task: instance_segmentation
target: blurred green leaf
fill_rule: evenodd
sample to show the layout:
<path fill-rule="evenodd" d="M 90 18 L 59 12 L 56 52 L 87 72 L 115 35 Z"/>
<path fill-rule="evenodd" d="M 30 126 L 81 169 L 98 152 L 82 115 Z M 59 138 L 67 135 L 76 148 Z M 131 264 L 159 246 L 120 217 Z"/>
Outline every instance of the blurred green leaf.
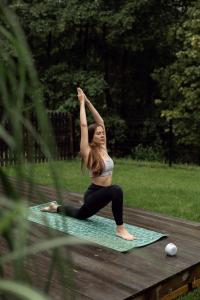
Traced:
<path fill-rule="evenodd" d="M 52 238 L 52 239 L 42 242 L 32 245 L 29 247 L 25 247 L 21 249 L 19 250 L 21 251 L 15 251 L 11 253 L 7 254 L 0 258 L 0 264 L 3 264 L 9 261 L 15 260 L 28 255 L 33 255 L 46 250 L 46 251 L 54 248 L 59 247 L 66 245 L 83 244 L 88 244 L 88 241 L 80 240 L 76 238 L 71 236 L 68 236 L 66 237 Z"/>
<path fill-rule="evenodd" d="M 24 284 L 15 282 L 11 280 L 4 280 L 0 279 L 0 291 L 2 291 L 6 293 L 12 294 L 18 297 L 20 297 L 20 299 L 29 300 L 50 300 L 51 298 L 47 296 L 46 296 L 40 292 L 33 289 L 32 287 L 26 286 Z"/>

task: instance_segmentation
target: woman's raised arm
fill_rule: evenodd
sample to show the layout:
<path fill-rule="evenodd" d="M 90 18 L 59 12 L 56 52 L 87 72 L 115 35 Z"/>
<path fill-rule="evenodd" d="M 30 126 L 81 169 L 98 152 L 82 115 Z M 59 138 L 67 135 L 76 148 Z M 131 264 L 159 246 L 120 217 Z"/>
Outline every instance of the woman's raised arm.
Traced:
<path fill-rule="evenodd" d="M 85 102 L 93 117 L 96 123 L 102 126 L 104 130 L 105 144 L 106 147 L 106 131 L 103 118 L 100 115 L 94 106 L 88 99 L 85 94 Z"/>
<path fill-rule="evenodd" d="M 77 88 L 79 103 L 80 101 L 80 125 L 81 133 L 80 148 L 80 152 L 85 162 L 87 163 L 89 153 L 90 149 L 88 141 L 88 128 L 86 115 L 85 106 L 85 97 L 83 92 L 82 89 L 78 88 Z"/>
<path fill-rule="evenodd" d="M 92 115 L 96 123 L 100 125 L 104 124 L 104 120 L 103 119 L 95 108 L 94 106 L 85 95 L 85 100 L 86 104 Z"/>

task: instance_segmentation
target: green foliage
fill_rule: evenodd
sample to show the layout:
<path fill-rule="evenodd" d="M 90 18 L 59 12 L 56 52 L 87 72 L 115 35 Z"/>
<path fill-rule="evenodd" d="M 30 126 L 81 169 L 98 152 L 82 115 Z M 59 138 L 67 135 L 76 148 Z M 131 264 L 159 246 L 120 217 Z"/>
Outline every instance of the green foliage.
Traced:
<path fill-rule="evenodd" d="M 160 88 L 162 101 L 160 104 L 162 111 L 162 116 L 168 119 L 177 119 L 173 128 L 179 143 L 188 144 L 199 145 L 200 139 L 199 131 L 200 117 L 199 113 L 200 101 L 200 88 L 199 84 L 200 76 L 200 33 L 199 35 L 200 27 L 199 19 L 200 17 L 200 6 L 198 1 L 193 1 L 190 7 L 188 8 L 187 13 L 181 25 L 176 29 L 177 43 L 181 46 L 177 47 L 180 49 L 176 53 L 175 59 L 173 63 L 154 72 L 154 78 L 158 81 Z"/>
<path fill-rule="evenodd" d="M 70 261 L 65 249 L 64 255 L 61 254 L 61 247 L 75 242 L 67 237 L 62 238 L 58 238 L 50 232 L 45 234 L 36 230 L 34 233 L 34 240 L 30 240 L 30 224 L 27 220 L 28 208 L 31 204 L 32 193 L 34 189 L 33 175 L 35 166 L 29 166 L 26 178 L 29 184 L 29 192 L 25 198 L 21 192 L 10 179 L 3 168 L 0 168 L 0 179 L 4 194 L 0 196 L 0 232 L 3 243 L 2 251 L 0 261 L 0 298 L 7 299 L 11 297 L 30 300 L 39 299 L 43 300 L 50 299 L 47 295 L 50 287 L 53 271 L 56 270 L 60 273 L 61 287 L 63 284 L 63 295 L 62 299 L 69 299 L 69 293 L 66 295 L 66 286 L 72 286 L 72 274 L 70 274 Z M 25 128 L 29 133 L 32 140 L 37 142 L 41 149 L 43 154 L 49 161 L 49 171 L 58 199 L 62 199 L 59 187 L 59 177 L 56 170 L 53 166 L 52 160 L 54 159 L 55 150 L 55 146 L 51 127 L 48 121 L 41 90 L 41 87 L 24 33 L 15 14 L 0 2 L 0 40 L 4 46 L 0 48 L 0 87 L 1 111 L 0 138 L 10 149 L 9 157 L 15 161 L 15 175 L 17 182 L 17 186 L 24 176 L 23 166 L 20 163 L 25 160 L 23 148 L 23 129 Z M 34 288 L 40 280 L 40 274 L 37 273 L 37 268 L 31 260 L 36 260 L 36 253 L 48 250 L 52 260 L 51 265 L 47 267 L 47 278 L 43 282 L 44 286 L 42 287 L 46 294 L 39 292 Z M 31 116 L 30 112 L 34 112 L 39 128 L 39 132 L 37 132 L 31 121 Z M 8 274 L 3 270 L 7 268 L 8 263 L 10 272 L 13 276 L 7 281 Z M 32 266 L 33 273 L 30 273 L 26 265 L 28 258 Z M 35 197 L 44 201 L 46 195 L 40 194 Z M 38 275 L 33 280 L 34 272 Z M 4 125 L 8 122 L 10 129 Z M 37 242 L 42 239 L 44 242 Z"/>
<path fill-rule="evenodd" d="M 177 300 L 199 300 L 200 296 L 200 288 L 196 289 L 195 289 L 188 294 L 187 294 L 184 296 L 177 298 Z"/>
<path fill-rule="evenodd" d="M 108 146 L 110 151 L 116 155 L 119 156 L 123 156 L 126 150 L 126 145 L 125 147 L 127 134 L 128 129 L 125 121 L 121 119 L 117 116 L 111 116 L 106 118 L 106 128 L 108 128 L 107 133 L 109 144 Z"/>
<path fill-rule="evenodd" d="M 12 294 L 16 296 L 20 297 L 20 299 L 31 300 L 50 300 L 50 298 L 37 291 L 36 291 L 31 288 L 20 283 L 17 283 L 10 280 L 0 280 L 0 291 L 8 292 L 10 296 L 10 294 Z"/>
<path fill-rule="evenodd" d="M 173 110 L 174 104 L 182 101 L 182 95 L 187 98 L 187 111 L 188 109 L 189 101 L 198 107 L 198 84 L 195 80 L 199 71 L 197 61 L 198 57 L 198 30 L 189 37 L 186 33 L 190 25 L 194 27 L 199 15 L 191 18 L 192 12 L 186 11 L 192 1 L 172 0 L 167 1 L 147 0 L 106 1 L 102 0 L 86 0 L 81 2 L 77 0 L 61 1 L 45 0 L 41 2 L 37 0 L 31 1 L 13 0 L 11 7 L 15 10 L 26 33 L 38 71 L 40 81 L 44 94 L 43 102 L 48 109 L 69 112 L 73 114 L 75 119 L 78 119 L 78 106 L 76 94 L 76 86 L 80 85 L 86 92 L 100 112 L 106 118 L 113 115 L 125 121 L 129 129 L 126 133 L 126 141 L 133 143 L 129 146 L 133 148 L 138 137 L 137 131 L 134 127 L 135 119 L 139 118 L 144 123 L 149 120 L 151 133 L 155 131 L 154 123 L 160 121 L 160 111 L 167 117 L 183 116 L 182 109 Z M 189 139 L 193 136 L 193 142 L 199 143 L 199 139 L 196 134 L 189 135 L 185 133 L 183 127 L 179 126 L 179 131 L 183 133 L 180 141 L 190 143 Z M 192 52 L 191 62 L 187 65 L 187 70 L 182 66 L 187 57 Z M 144 140 L 149 138 L 144 125 L 144 131 L 139 132 Z M 155 105 L 154 99 L 162 99 L 162 105 Z M 191 85 L 188 81 L 185 87 L 186 80 L 192 80 Z M 113 136 L 112 141 L 119 139 Z M 197 49 L 191 52 L 191 47 Z M 153 80 L 150 75 L 154 72 Z M 190 52 L 186 56 L 186 49 Z M 159 85 L 154 84 L 157 79 Z M 176 56 L 178 61 L 173 62 Z M 180 73 L 183 77 L 180 82 Z M 197 5 L 195 0 L 193 5 Z"/>
<path fill-rule="evenodd" d="M 142 144 L 138 144 L 132 152 L 132 158 L 136 160 L 143 161 L 154 161 L 163 162 L 165 159 L 164 153 L 162 147 L 157 145 L 155 146 L 143 146 Z"/>
<path fill-rule="evenodd" d="M 111 92 L 113 96 L 112 106 L 120 96 L 123 102 L 128 103 L 121 96 L 125 91 L 122 86 L 120 92 L 118 87 L 121 83 L 121 73 L 123 77 L 123 85 L 129 87 L 125 94 L 126 98 L 136 90 L 135 98 L 139 98 L 141 103 L 149 94 L 142 95 L 140 88 L 142 81 L 147 79 L 147 85 L 151 84 L 149 72 L 160 59 L 162 53 L 165 57 L 166 47 L 170 46 L 168 40 L 166 44 L 169 27 L 183 14 L 177 8 L 185 6 L 188 2 L 176 1 L 160 2 L 153 0 L 149 1 L 143 0 L 138 1 L 132 0 L 122 2 L 120 1 L 89 0 L 81 2 L 76 0 L 62 1 L 37 1 L 31 2 L 22 1 L 12 1 L 12 7 L 19 16 L 30 43 L 43 85 L 47 103 L 51 109 L 56 109 L 66 101 L 71 101 L 71 94 L 77 83 L 83 83 L 82 74 L 96 73 L 106 81 L 102 91 L 107 104 L 111 104 Z M 137 77 L 138 72 L 145 72 L 141 79 Z M 86 89 L 91 89 L 90 82 L 87 82 Z M 73 73 L 81 75 L 76 77 Z M 98 89 L 98 83 L 94 90 Z M 99 92 L 93 96 L 99 96 Z M 74 76 L 78 79 L 73 81 Z"/>

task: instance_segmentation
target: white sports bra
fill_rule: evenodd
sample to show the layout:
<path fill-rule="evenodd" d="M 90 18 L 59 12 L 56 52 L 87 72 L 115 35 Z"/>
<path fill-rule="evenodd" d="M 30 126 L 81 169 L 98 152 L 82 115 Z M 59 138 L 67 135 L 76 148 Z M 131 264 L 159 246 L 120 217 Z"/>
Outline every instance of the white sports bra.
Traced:
<path fill-rule="evenodd" d="M 104 168 L 101 174 L 97 176 L 99 177 L 103 177 L 107 176 L 112 175 L 113 167 L 114 169 L 114 163 L 111 157 L 109 157 L 103 160 L 104 162 Z M 88 172 L 90 173 L 90 177 L 93 177 L 93 175 L 92 171 Z"/>

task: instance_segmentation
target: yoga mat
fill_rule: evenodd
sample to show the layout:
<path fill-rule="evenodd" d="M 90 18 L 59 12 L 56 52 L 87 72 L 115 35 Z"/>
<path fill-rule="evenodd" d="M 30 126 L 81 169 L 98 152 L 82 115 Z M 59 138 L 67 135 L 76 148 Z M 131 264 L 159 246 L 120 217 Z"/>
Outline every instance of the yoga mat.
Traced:
<path fill-rule="evenodd" d="M 115 235 L 116 224 L 115 224 L 114 220 L 99 216 L 95 215 L 86 220 L 80 220 L 70 217 L 55 213 L 42 212 L 39 210 L 43 207 L 48 206 L 49 202 L 45 204 L 38 205 L 29 208 L 28 220 L 60 231 L 86 240 L 121 252 L 125 252 L 134 248 L 144 246 L 152 243 L 168 235 L 128 224 L 125 224 L 126 229 L 131 233 L 138 238 L 132 241 L 127 241 Z"/>

